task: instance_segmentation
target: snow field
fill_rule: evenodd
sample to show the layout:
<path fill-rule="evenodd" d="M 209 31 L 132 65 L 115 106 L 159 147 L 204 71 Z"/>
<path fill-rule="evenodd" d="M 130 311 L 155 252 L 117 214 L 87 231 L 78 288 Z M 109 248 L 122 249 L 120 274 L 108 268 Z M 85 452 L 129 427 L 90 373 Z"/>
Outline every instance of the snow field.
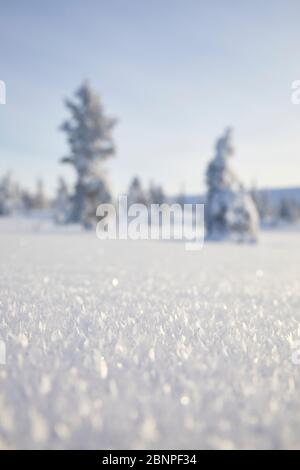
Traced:
<path fill-rule="evenodd" d="M 300 338 L 300 282 L 299 278 L 300 242 L 298 233 L 265 234 L 258 245 L 206 244 L 201 252 L 186 252 L 183 243 L 99 241 L 93 233 L 4 233 L 0 234 L 0 339 L 6 344 L 6 364 L 0 364 L 0 448 L 187 448 L 211 448 L 215 449 L 244 448 L 296 448 L 300 446 L 300 405 L 299 400 L 300 366 L 292 362 L 293 342 Z"/>

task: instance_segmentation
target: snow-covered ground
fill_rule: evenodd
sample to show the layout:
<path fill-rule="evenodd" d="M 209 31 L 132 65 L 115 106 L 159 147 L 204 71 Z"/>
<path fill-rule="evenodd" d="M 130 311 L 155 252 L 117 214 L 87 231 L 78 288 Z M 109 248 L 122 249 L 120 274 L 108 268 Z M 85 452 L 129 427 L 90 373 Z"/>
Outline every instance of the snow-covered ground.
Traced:
<path fill-rule="evenodd" d="M 30 227 L 5 221 L 0 221 L 0 338 L 6 346 L 6 365 L 0 365 L 0 448 L 226 448 L 300 448 L 300 368 L 292 341 L 300 340 L 300 233 L 263 233 L 259 245 L 205 244 L 203 251 L 186 252 L 183 243 L 153 242 L 99 241 L 93 233 L 45 229 L 35 221 Z"/>

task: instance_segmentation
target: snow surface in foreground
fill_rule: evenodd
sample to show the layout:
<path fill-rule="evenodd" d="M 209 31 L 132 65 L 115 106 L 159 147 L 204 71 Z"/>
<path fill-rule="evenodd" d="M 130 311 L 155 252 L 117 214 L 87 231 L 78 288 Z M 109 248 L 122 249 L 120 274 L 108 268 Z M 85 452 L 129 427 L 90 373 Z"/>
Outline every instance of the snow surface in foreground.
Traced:
<path fill-rule="evenodd" d="M 0 448 L 264 448 L 300 448 L 300 367 L 292 363 L 292 341 L 299 339 L 300 299 L 300 235 L 293 233 L 263 235 L 260 245 L 206 244 L 202 252 L 185 252 L 183 243 L 151 242 L 100 242 L 93 234 L 67 233 L 13 233 L 2 226 L 0 236 L 0 336 L 6 344 L 6 365 L 0 366 Z"/>

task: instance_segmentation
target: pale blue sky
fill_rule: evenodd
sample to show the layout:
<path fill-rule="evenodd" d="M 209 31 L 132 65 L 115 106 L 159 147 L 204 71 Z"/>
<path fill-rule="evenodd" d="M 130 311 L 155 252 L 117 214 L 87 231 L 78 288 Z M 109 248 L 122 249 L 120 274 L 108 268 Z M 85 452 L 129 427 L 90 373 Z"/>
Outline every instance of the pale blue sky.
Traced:
<path fill-rule="evenodd" d="M 259 186 L 279 186 L 300 185 L 300 106 L 291 105 L 291 81 L 300 78 L 300 27 L 300 0 L 255 0 L 250 2 L 231 0 L 57 0 L 49 2 L 34 1 L 0 0 L 0 78 L 7 84 L 7 104 L 0 107 L 0 174 L 10 168 L 23 185 L 32 186 L 38 176 L 44 177 L 48 191 L 53 192 L 58 174 L 71 179 L 73 169 L 59 164 L 59 158 L 67 152 L 65 137 L 57 128 L 66 115 L 62 99 L 73 93 L 83 79 L 89 78 L 92 85 L 100 94 L 107 113 L 120 119 L 115 135 L 118 151 L 117 156 L 106 164 L 114 192 L 123 191 L 133 175 L 139 174 L 147 185 L 151 179 L 163 184 L 167 192 L 174 193 L 184 184 L 188 194 L 204 190 L 203 171 L 212 154 L 214 141 L 228 124 L 235 128 L 236 157 L 234 164 L 242 179 L 249 185 L 255 180 Z"/>

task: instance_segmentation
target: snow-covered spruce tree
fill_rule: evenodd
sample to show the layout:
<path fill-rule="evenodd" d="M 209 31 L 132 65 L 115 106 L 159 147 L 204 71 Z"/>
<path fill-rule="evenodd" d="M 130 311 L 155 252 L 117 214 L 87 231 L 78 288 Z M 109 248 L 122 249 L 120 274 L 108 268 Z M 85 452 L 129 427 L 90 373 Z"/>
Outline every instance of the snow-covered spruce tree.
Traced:
<path fill-rule="evenodd" d="M 56 223 L 60 224 L 64 224 L 68 222 L 70 215 L 71 204 L 69 192 L 67 185 L 64 179 L 60 177 L 58 182 L 58 186 L 56 195 L 54 203 L 54 216 Z"/>
<path fill-rule="evenodd" d="M 36 185 L 36 193 L 34 197 L 34 208 L 39 209 L 44 209 L 48 207 L 48 203 L 47 198 L 45 194 L 44 183 L 42 179 L 38 179 Z"/>
<path fill-rule="evenodd" d="M 166 197 L 163 190 L 162 186 L 157 186 L 152 183 L 150 184 L 149 195 L 149 204 L 162 204 L 166 202 Z"/>
<path fill-rule="evenodd" d="M 180 189 L 179 193 L 176 199 L 176 203 L 178 203 L 182 208 L 185 206 L 183 205 L 187 203 L 186 193 L 185 191 L 185 187 L 183 184 Z"/>
<path fill-rule="evenodd" d="M 208 190 L 206 204 L 206 216 L 207 238 L 216 240 L 229 239 L 234 239 L 240 241 L 256 241 L 258 228 L 258 214 L 254 203 L 251 197 L 240 182 L 231 168 L 230 163 L 230 159 L 233 155 L 232 138 L 232 133 L 231 129 L 227 129 L 224 134 L 217 140 L 215 150 L 215 155 L 208 167 L 206 175 Z"/>
<path fill-rule="evenodd" d="M 26 189 L 23 189 L 22 188 L 20 198 L 21 196 L 21 207 L 23 212 L 26 213 L 30 212 L 33 208 L 34 210 L 35 203 L 35 199 L 34 195 L 30 194 L 32 193 Z"/>
<path fill-rule="evenodd" d="M 300 210 L 299 206 L 296 201 L 290 199 L 284 198 L 280 201 L 279 206 L 279 211 L 278 218 L 283 221 L 289 223 L 295 223 L 299 221 L 300 217 Z"/>
<path fill-rule="evenodd" d="M 10 215 L 14 212 L 19 210 L 22 208 L 21 199 L 21 192 L 18 185 L 13 181 L 10 171 L 6 175 L 1 178 L 0 183 L 0 216 Z"/>
<path fill-rule="evenodd" d="M 66 105 L 71 114 L 71 118 L 63 123 L 62 129 L 67 135 L 71 151 L 69 156 L 62 159 L 62 162 L 71 164 L 75 168 L 77 175 L 77 180 L 75 188 L 75 192 L 72 198 L 72 208 L 70 222 L 78 222 L 89 228 L 96 220 L 96 209 L 99 204 L 103 203 L 110 202 L 111 198 L 106 181 L 105 174 L 101 164 L 109 157 L 114 156 L 115 150 L 111 134 L 112 130 L 116 123 L 116 119 L 105 117 L 102 106 L 98 97 L 89 86 L 88 82 L 85 82 L 75 94 L 77 100 L 73 101 L 67 100 Z"/>
<path fill-rule="evenodd" d="M 148 203 L 148 199 L 146 193 L 143 188 L 139 178 L 138 177 L 134 177 L 129 187 L 127 195 L 128 199 L 128 207 L 133 204 L 142 204 L 146 205 Z"/>

